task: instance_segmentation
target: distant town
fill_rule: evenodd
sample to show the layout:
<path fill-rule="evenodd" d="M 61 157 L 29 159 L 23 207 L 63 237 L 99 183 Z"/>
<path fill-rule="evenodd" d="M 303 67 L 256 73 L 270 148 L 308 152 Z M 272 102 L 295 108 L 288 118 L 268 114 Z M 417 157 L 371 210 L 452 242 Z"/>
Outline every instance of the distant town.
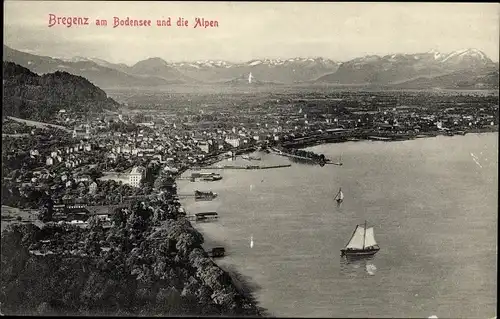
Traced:
<path fill-rule="evenodd" d="M 441 135 L 454 135 L 498 130 L 498 99 L 492 96 L 402 92 L 340 92 L 329 94 L 278 95 L 246 101 L 242 100 L 241 105 L 207 105 L 195 108 L 181 106 L 184 98 L 172 99 L 168 110 L 129 98 L 128 108 L 103 114 L 80 114 L 61 109 L 53 120 L 45 125 L 12 117 L 4 117 L 2 126 L 3 188 L 2 204 L 25 209 L 39 209 L 41 198 L 47 193 L 53 202 L 54 213 L 65 210 L 67 214 L 53 214 L 54 220 L 85 224 L 89 216 L 97 214 L 108 217 L 116 207 L 157 193 L 159 181 L 167 177 L 174 177 L 191 167 L 202 167 L 246 151 L 270 148 L 292 153 L 298 148 L 320 143 L 365 140 L 394 141 Z"/>

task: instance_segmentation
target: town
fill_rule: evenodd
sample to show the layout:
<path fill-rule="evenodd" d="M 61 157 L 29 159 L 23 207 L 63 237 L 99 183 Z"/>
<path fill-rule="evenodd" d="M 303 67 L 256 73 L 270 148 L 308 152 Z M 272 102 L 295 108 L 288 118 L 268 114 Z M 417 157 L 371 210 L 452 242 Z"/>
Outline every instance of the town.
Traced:
<path fill-rule="evenodd" d="M 115 92 L 116 98 L 126 102 L 123 110 L 101 114 L 72 114 L 62 109 L 52 122 L 41 128 L 16 118 L 4 118 L 2 129 L 2 154 L 3 158 L 2 205 L 29 210 L 38 210 L 49 205 L 52 213 L 40 219 L 84 224 L 90 216 L 97 215 L 109 221 L 110 216 L 117 208 L 126 207 L 135 201 L 157 195 L 160 187 L 165 185 L 175 190 L 175 179 L 188 168 L 208 166 L 224 158 L 252 150 L 269 148 L 310 157 L 324 163 L 325 157 L 296 149 L 318 143 L 354 141 L 364 139 L 393 141 L 440 135 L 464 134 L 498 130 L 498 101 L 495 96 L 473 95 L 453 95 L 430 92 L 377 92 L 291 93 L 248 96 L 245 100 L 239 96 L 232 97 L 241 101 L 238 106 L 229 94 L 225 100 L 219 96 L 170 96 L 168 107 L 157 102 L 164 98 L 146 94 L 127 96 Z"/>

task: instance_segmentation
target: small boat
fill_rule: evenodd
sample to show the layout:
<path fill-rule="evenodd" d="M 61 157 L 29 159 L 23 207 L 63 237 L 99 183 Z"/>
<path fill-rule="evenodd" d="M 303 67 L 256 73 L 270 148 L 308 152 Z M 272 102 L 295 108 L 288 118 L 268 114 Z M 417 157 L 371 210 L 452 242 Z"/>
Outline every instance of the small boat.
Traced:
<path fill-rule="evenodd" d="M 218 219 L 218 214 L 215 212 L 204 212 L 202 213 L 196 213 L 195 216 L 195 221 L 207 221 L 211 220 Z"/>
<path fill-rule="evenodd" d="M 250 248 L 253 248 L 254 245 L 253 236 L 252 234 L 250 241 Z"/>
<path fill-rule="evenodd" d="M 223 247 L 214 247 L 210 252 L 209 256 L 210 255 L 213 258 L 219 257 L 223 257 L 225 254 L 225 248 Z"/>
<path fill-rule="evenodd" d="M 337 194 L 334 199 L 336 200 L 338 205 L 339 205 L 343 202 L 344 196 L 344 195 L 340 187 L 339 190 Z"/>
<path fill-rule="evenodd" d="M 209 192 L 204 192 L 196 190 L 195 191 L 195 200 L 209 200 L 209 201 L 217 197 L 218 195 L 218 194 L 211 191 Z"/>
<path fill-rule="evenodd" d="M 351 238 L 345 248 L 341 250 L 341 256 L 345 256 L 347 257 L 351 256 L 356 257 L 371 256 L 377 253 L 380 249 L 379 245 L 376 242 L 374 236 L 374 231 L 373 227 L 367 228 L 366 220 L 364 225 L 356 225 L 356 227 Z"/>
<path fill-rule="evenodd" d="M 222 179 L 222 177 L 220 174 L 212 173 L 192 173 L 191 176 L 191 181 L 193 181 L 196 179 L 198 179 L 202 181 L 217 181 Z"/>

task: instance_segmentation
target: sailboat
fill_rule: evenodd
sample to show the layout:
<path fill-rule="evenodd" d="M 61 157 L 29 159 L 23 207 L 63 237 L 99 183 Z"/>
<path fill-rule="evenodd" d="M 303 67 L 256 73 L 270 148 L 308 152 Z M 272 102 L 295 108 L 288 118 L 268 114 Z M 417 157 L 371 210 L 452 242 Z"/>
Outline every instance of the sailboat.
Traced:
<path fill-rule="evenodd" d="M 254 245 L 253 236 L 252 234 L 250 241 L 250 248 L 253 248 Z"/>
<path fill-rule="evenodd" d="M 252 82 L 253 77 L 251 72 L 250 71 L 248 79 L 248 83 L 251 84 Z"/>
<path fill-rule="evenodd" d="M 339 190 L 334 199 L 336 200 L 338 205 L 339 205 L 343 202 L 344 196 L 344 195 L 342 191 L 340 187 Z"/>
<path fill-rule="evenodd" d="M 377 253 L 380 249 L 379 245 L 376 242 L 374 236 L 374 231 L 373 227 L 367 228 L 367 224 L 365 220 L 364 225 L 356 225 L 356 227 L 351 238 L 345 248 L 341 250 L 341 256 L 355 256 L 359 257 L 364 256 L 371 256 Z"/>

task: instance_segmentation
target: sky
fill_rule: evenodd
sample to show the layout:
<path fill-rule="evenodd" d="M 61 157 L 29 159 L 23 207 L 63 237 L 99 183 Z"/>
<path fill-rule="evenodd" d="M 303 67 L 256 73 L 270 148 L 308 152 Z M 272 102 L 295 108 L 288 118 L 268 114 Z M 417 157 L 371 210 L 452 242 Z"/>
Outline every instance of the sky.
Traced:
<path fill-rule="evenodd" d="M 35 54 L 68 58 L 77 56 L 101 58 L 110 62 L 132 64 L 151 57 L 159 57 L 170 62 L 202 60 L 222 60 L 238 62 L 267 58 L 320 57 L 328 58 L 339 62 L 366 55 L 382 55 L 398 53 L 423 53 L 433 49 L 445 53 L 467 48 L 478 48 L 494 61 L 498 63 L 499 47 L 500 4 L 496 3 L 350 3 L 302 2 L 207 2 L 43 1 L 18 1 L 4 1 L 4 44 L 15 49 Z M 61 17 L 89 17 L 89 25 L 72 26 L 56 25 L 49 27 L 49 13 Z M 113 27 L 113 17 L 151 20 L 151 27 Z M 218 27 L 208 28 L 193 28 L 195 18 L 218 21 Z M 172 27 L 156 27 L 156 20 L 172 18 Z M 176 27 L 178 17 L 188 20 L 188 27 Z M 109 22 L 107 27 L 95 25 L 95 19 L 105 19 Z"/>

